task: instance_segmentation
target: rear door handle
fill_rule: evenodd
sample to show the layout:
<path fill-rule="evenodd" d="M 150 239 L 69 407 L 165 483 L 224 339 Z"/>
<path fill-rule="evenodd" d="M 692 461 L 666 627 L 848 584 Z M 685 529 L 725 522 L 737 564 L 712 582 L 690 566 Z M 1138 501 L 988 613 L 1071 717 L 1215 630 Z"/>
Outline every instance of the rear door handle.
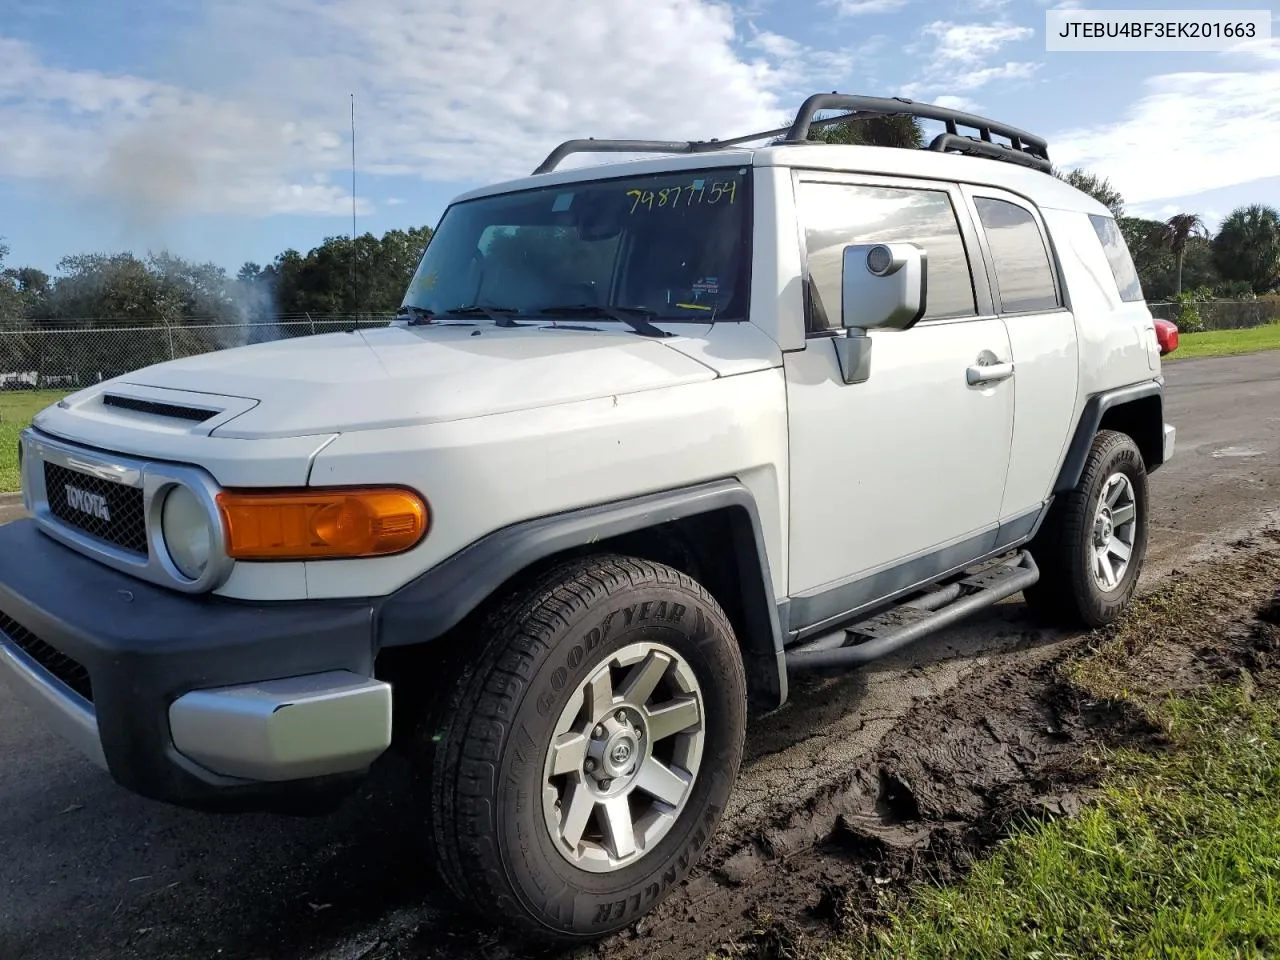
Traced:
<path fill-rule="evenodd" d="M 970 365 L 967 369 L 966 374 L 967 384 L 972 385 L 1002 381 L 1013 376 L 1015 367 L 1011 361 L 1002 363 L 980 364 Z"/>

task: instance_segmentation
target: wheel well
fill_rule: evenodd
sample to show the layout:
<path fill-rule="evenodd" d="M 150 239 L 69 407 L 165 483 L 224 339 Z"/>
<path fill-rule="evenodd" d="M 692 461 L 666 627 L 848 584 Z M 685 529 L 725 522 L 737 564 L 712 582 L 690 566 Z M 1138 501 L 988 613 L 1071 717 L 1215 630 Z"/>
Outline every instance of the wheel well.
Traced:
<path fill-rule="evenodd" d="M 1149 472 L 1163 463 L 1163 414 L 1161 398 L 1157 395 L 1151 395 L 1113 406 L 1104 411 L 1098 430 L 1113 430 L 1126 434 L 1134 440 L 1143 456 L 1144 464 Z"/>
<path fill-rule="evenodd" d="M 744 508 L 726 506 L 553 552 L 528 565 L 495 587 L 481 604 L 445 634 L 428 643 L 380 650 L 378 673 L 408 681 L 424 669 L 420 658 L 427 657 L 436 667 L 427 674 L 453 673 L 475 651 L 475 633 L 486 614 L 515 592 L 532 583 L 551 568 L 567 560 L 598 554 L 622 554 L 667 565 L 695 579 L 713 595 L 730 619 L 741 649 L 753 708 L 769 709 L 780 704 L 786 697 L 775 638 L 776 606 L 761 560 L 751 516 Z"/>
<path fill-rule="evenodd" d="M 1164 447 L 1163 424 L 1163 399 L 1160 385 L 1154 381 L 1117 391 L 1111 394 L 1094 396 L 1087 403 L 1078 423 L 1054 488 L 1054 494 L 1064 493 L 1075 488 L 1078 483 L 1097 431 L 1105 429 L 1118 431 L 1131 437 L 1138 447 L 1149 473 L 1163 464 Z"/>

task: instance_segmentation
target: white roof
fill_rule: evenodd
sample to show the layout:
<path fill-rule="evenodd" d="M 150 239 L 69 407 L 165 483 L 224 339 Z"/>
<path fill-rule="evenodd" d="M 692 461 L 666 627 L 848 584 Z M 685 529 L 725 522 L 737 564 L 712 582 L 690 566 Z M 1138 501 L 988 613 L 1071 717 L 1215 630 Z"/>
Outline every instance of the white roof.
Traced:
<path fill-rule="evenodd" d="M 1110 210 L 1089 195 L 1051 175 L 1012 162 L 925 150 L 872 146 L 852 146 L 815 143 L 718 150 L 692 154 L 666 154 L 573 167 L 483 186 L 457 196 L 456 201 L 508 192 L 606 178 L 652 174 L 688 169 L 730 166 L 776 166 L 963 182 L 1000 188 L 1025 196 L 1041 207 L 1110 216 Z"/>

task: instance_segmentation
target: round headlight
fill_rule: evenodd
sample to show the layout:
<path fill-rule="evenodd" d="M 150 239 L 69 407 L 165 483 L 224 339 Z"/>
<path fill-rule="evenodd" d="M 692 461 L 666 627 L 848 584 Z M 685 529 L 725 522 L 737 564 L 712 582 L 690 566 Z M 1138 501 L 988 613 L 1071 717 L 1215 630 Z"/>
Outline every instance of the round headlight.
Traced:
<path fill-rule="evenodd" d="M 211 558 L 213 535 L 209 513 L 193 492 L 182 486 L 174 486 L 166 496 L 162 509 L 162 534 L 166 550 L 175 567 L 189 580 L 197 580 L 203 573 Z"/>

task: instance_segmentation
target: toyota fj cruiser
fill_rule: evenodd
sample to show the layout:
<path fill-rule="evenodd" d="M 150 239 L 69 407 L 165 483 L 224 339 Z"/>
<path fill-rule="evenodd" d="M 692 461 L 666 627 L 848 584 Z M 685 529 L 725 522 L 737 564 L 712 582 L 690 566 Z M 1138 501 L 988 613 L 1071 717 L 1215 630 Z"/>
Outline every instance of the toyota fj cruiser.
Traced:
<path fill-rule="evenodd" d="M 1002 123 L 910 101 L 821 94 L 807 100 L 791 127 L 721 142 L 569 141 L 527 178 L 469 192 L 448 206 L 390 326 L 230 349 L 155 366 L 84 389 L 40 413 L 20 440 L 26 519 L 0 528 L 0 671 L 36 711 L 129 790 L 193 807 L 283 809 L 342 796 L 395 741 L 407 745 L 427 783 L 423 817 L 435 864 L 459 899 L 532 935 L 567 941 L 600 936 L 645 915 L 689 872 L 713 834 L 738 772 L 749 711 L 782 705 L 793 673 L 859 666 L 1020 591 L 1032 609 L 1091 627 L 1113 620 L 1134 594 L 1147 547 L 1148 475 L 1171 457 L 1175 430 L 1163 421 L 1160 345 L 1131 258 L 1110 211 L 1051 174 L 1045 141 Z M 942 121 L 946 129 L 923 150 L 817 144 L 808 137 L 815 125 L 889 113 Z M 575 169 L 558 168 L 574 152 L 656 155 Z"/>

